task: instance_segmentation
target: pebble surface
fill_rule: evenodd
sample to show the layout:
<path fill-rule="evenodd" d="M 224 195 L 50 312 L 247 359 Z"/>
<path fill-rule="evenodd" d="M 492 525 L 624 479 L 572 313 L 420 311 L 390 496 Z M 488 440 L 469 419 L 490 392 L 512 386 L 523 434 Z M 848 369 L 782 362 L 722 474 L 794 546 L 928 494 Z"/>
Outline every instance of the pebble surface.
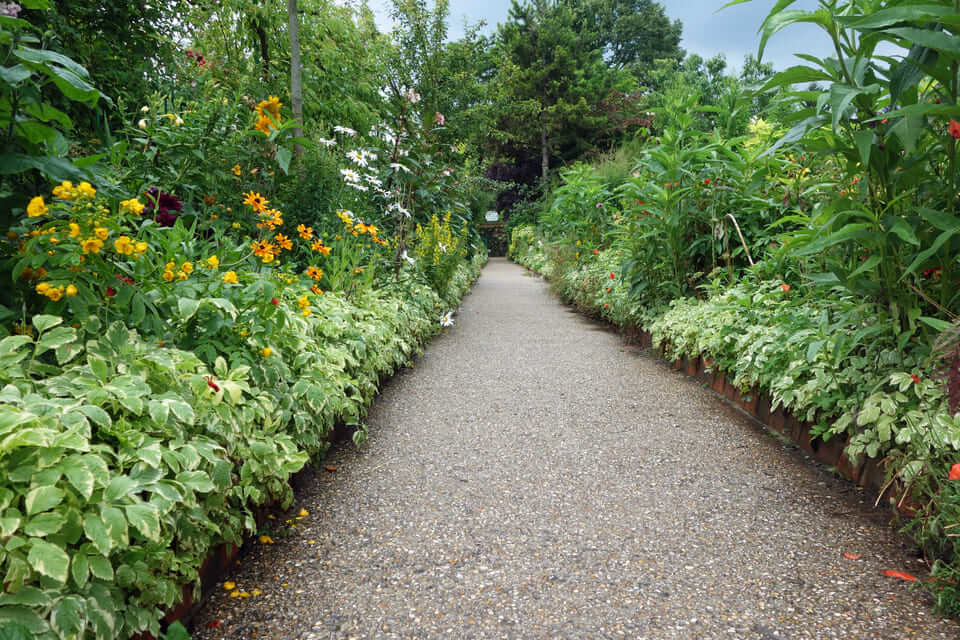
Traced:
<path fill-rule="evenodd" d="M 926 579 L 924 567 L 868 495 L 773 437 L 711 391 L 558 302 L 543 281 L 502 259 L 492 259 L 457 313 L 455 326 L 434 340 L 415 365 L 391 378 L 369 412 L 370 439 L 360 450 L 348 443 L 337 446 L 297 494 L 297 505 L 264 528 L 274 543 L 254 542 L 228 580 L 251 597 L 232 597 L 220 588 L 191 621 L 194 639 L 247 638 L 294 640 L 422 638 L 773 639 L 957 639 L 960 625 L 932 614 L 930 597 L 908 582 L 885 576 L 884 570 L 904 571 Z"/>

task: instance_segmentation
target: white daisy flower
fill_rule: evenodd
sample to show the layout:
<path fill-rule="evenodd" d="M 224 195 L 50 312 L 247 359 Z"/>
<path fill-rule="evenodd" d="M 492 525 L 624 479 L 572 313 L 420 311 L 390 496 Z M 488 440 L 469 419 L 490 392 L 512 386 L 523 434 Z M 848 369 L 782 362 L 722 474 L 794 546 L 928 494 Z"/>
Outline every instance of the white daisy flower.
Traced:
<path fill-rule="evenodd" d="M 370 184 L 378 187 L 382 186 L 382 181 L 377 178 L 373 175 L 364 175 L 364 179 Z"/>
<path fill-rule="evenodd" d="M 406 166 L 399 163 L 390 163 L 390 167 L 394 169 L 398 169 L 408 173 L 410 172 L 410 169 L 406 167 Z"/>
<path fill-rule="evenodd" d="M 405 249 L 401 254 L 400 258 L 406 261 L 410 264 L 412 265 L 416 262 L 415 261 L 412 257 L 409 256 L 407 251 Z"/>
<path fill-rule="evenodd" d="M 336 140 L 332 139 L 319 138 L 318 141 L 321 144 L 327 147 L 335 146 L 337 144 Z"/>
<path fill-rule="evenodd" d="M 340 173 L 345 177 L 343 178 L 351 182 L 359 182 L 360 178 L 359 174 L 354 171 L 350 169 L 341 169 Z"/>
<path fill-rule="evenodd" d="M 451 312 L 447 312 L 442 315 L 440 321 L 440 325 L 445 328 L 453 326 L 454 322 L 453 313 Z"/>
<path fill-rule="evenodd" d="M 333 127 L 334 133 L 342 133 L 352 137 L 352 136 L 356 135 L 356 131 L 347 127 L 342 126 L 338 125 Z"/>
<path fill-rule="evenodd" d="M 351 182 L 348 182 L 347 185 L 348 186 L 360 191 L 364 192 L 368 191 L 369 188 L 366 186 Z"/>
<path fill-rule="evenodd" d="M 356 164 L 361 167 L 367 167 L 367 162 L 363 152 L 356 150 L 352 150 L 345 155 Z"/>

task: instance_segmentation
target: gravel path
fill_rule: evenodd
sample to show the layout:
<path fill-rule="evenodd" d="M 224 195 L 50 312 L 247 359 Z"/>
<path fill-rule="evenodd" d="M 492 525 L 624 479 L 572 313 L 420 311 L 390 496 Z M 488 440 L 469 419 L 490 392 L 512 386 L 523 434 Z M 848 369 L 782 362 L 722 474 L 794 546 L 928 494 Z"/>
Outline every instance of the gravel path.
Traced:
<path fill-rule="evenodd" d="M 932 639 L 960 637 L 960 626 L 931 614 L 929 598 L 908 583 L 883 575 L 888 568 L 923 575 L 922 566 L 865 494 L 807 460 L 796 448 L 779 442 L 695 381 L 627 345 L 616 334 L 559 304 L 542 281 L 509 262 L 493 259 L 459 311 L 456 326 L 434 341 L 415 367 L 396 375 L 369 412 L 370 440 L 361 450 L 343 444 L 324 462 L 290 514 L 277 516 L 273 545 L 256 543 L 230 578 L 249 599 L 216 594 L 194 620 L 194 638 L 338 639 L 343 638 L 535 638 Z"/>

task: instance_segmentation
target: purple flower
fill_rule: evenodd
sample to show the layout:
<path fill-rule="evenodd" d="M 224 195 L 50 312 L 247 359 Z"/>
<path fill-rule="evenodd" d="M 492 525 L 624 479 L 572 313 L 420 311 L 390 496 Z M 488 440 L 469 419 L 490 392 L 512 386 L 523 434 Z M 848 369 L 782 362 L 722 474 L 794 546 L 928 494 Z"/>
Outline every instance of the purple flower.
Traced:
<path fill-rule="evenodd" d="M 19 13 L 22 8 L 19 4 L 12 2 L 0 2 L 0 15 L 1 15 L 13 18 L 17 18 Z"/>
<path fill-rule="evenodd" d="M 602 203 L 598 202 L 597 204 L 596 202 L 596 208 L 600 208 L 602 207 Z"/>

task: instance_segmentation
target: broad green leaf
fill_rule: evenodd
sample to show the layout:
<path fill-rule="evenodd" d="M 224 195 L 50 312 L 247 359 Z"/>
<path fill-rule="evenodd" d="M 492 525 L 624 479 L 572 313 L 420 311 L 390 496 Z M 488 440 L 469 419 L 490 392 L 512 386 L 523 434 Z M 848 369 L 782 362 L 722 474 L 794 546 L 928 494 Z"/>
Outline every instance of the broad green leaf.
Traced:
<path fill-rule="evenodd" d="M 165 399 L 164 402 L 177 419 L 189 425 L 194 424 L 195 416 L 192 407 L 183 401 L 171 399 Z"/>
<path fill-rule="evenodd" d="M 32 518 L 25 524 L 24 529 L 26 535 L 38 537 L 45 537 L 60 530 L 66 522 L 66 518 L 58 512 L 49 512 L 47 513 L 42 513 Z"/>
<path fill-rule="evenodd" d="M 88 354 L 87 359 L 92 372 L 101 381 L 106 382 L 114 370 L 112 368 L 106 360 L 98 356 L 92 354 Z"/>
<path fill-rule="evenodd" d="M 952 14 L 952 8 L 947 6 L 930 4 L 916 4 L 905 6 L 897 6 L 884 8 L 864 16 L 839 16 L 835 18 L 838 23 L 859 30 L 865 30 L 876 29 L 910 21 L 923 21 L 932 20 Z"/>
<path fill-rule="evenodd" d="M 64 496 L 64 492 L 60 489 L 52 486 L 41 486 L 33 489 L 26 494 L 24 502 L 27 514 L 29 516 L 51 509 L 59 504 L 62 500 Z"/>
<path fill-rule="evenodd" d="M 874 132 L 871 130 L 858 130 L 853 133 L 854 140 L 858 150 L 863 167 L 869 166 L 869 162 L 874 140 Z"/>
<path fill-rule="evenodd" d="M 99 426 L 106 428 L 112 426 L 112 420 L 109 414 L 101 408 L 93 405 L 81 405 L 78 410 Z"/>
<path fill-rule="evenodd" d="M 915 45 L 920 45 L 944 53 L 948 53 L 954 56 L 960 56 L 960 39 L 945 32 L 913 27 L 900 27 L 886 30 L 886 33 L 896 35 Z"/>
<path fill-rule="evenodd" d="M 41 334 L 52 328 L 57 326 L 63 323 L 63 318 L 59 316 L 49 315 L 38 315 L 33 317 L 32 321 L 33 325 L 37 330 Z"/>
<path fill-rule="evenodd" d="M 104 494 L 104 499 L 110 502 L 115 502 L 126 496 L 140 490 L 139 485 L 129 477 L 124 475 L 113 476 Z"/>
<path fill-rule="evenodd" d="M 206 473 L 202 471 L 184 471 L 176 475 L 176 480 L 193 490 L 202 493 L 208 493 L 214 490 L 215 486 Z"/>
<path fill-rule="evenodd" d="M 77 587 L 82 589 L 86 583 L 89 577 L 89 562 L 87 556 L 83 553 L 77 553 L 72 557 L 71 568 L 71 575 Z"/>
<path fill-rule="evenodd" d="M 161 530 L 158 510 L 154 505 L 147 503 L 129 505 L 125 507 L 126 516 L 131 525 L 135 528 L 146 538 L 155 542 L 160 542 L 161 538 Z"/>
<path fill-rule="evenodd" d="M 0 79 L 10 87 L 15 87 L 31 76 L 33 72 L 22 64 L 18 64 L 11 67 L 0 67 Z"/>
<path fill-rule="evenodd" d="M 286 147 L 278 147 L 276 153 L 276 157 L 278 164 L 286 176 L 289 174 L 289 167 L 292 157 L 292 151 Z"/>
<path fill-rule="evenodd" d="M 112 565 L 108 559 L 102 556 L 93 555 L 88 557 L 90 573 L 97 579 L 113 582 L 114 574 Z"/>
<path fill-rule="evenodd" d="M 14 593 L 0 593 L 0 607 L 12 605 L 22 605 L 36 607 L 47 607 L 51 602 L 51 597 L 41 589 L 34 586 L 27 585 Z"/>
<path fill-rule="evenodd" d="M 31 336 L 23 335 L 15 335 L 3 338 L 0 342 L 0 355 L 6 355 L 14 352 L 21 348 L 24 345 L 33 343 L 33 339 Z"/>
<path fill-rule="evenodd" d="M 919 268 L 931 257 L 937 253 L 944 244 L 960 230 L 960 226 L 951 230 L 942 232 L 934 241 L 932 245 L 918 254 L 914 260 L 901 276 L 901 280 L 915 271 Z"/>
<path fill-rule="evenodd" d="M 904 241 L 915 246 L 919 246 L 920 243 L 912 229 L 903 218 L 896 218 L 895 221 L 889 229 L 889 232 L 894 234 Z"/>
<path fill-rule="evenodd" d="M 200 305 L 200 301 L 189 298 L 180 298 L 178 301 L 178 306 L 180 318 L 181 321 L 187 321 L 195 315 Z"/>
<path fill-rule="evenodd" d="M 59 633 L 61 638 L 72 638 L 86 627 L 86 602 L 78 596 L 66 595 L 53 608 L 50 620 L 52 628 Z"/>
<path fill-rule="evenodd" d="M 147 408 L 152 419 L 160 425 L 166 426 L 169 418 L 169 406 L 163 401 L 152 399 L 148 401 Z"/>
<path fill-rule="evenodd" d="M 51 331 L 43 333 L 37 342 L 36 353 L 40 354 L 52 349 L 56 349 L 65 345 L 75 342 L 77 338 L 77 331 L 71 327 L 57 327 Z"/>
<path fill-rule="evenodd" d="M 112 545 L 112 541 L 110 536 L 103 521 L 92 513 L 85 513 L 83 525 L 85 535 L 93 544 L 99 552 L 105 556 L 109 555 Z"/>
<path fill-rule="evenodd" d="M 110 506 L 106 506 L 101 509 L 101 518 L 108 534 L 114 546 L 119 547 L 126 547 L 129 543 L 129 538 L 127 521 L 121 509 Z"/>
<path fill-rule="evenodd" d="M 7 607 L 0 607 L 0 640 L 35 640 L 39 635 L 48 631 L 49 626 L 36 612 L 29 608 L 21 606 L 11 606 Z"/>
<path fill-rule="evenodd" d="M 5 516 L 0 518 L 0 537 L 7 538 L 13 535 L 18 529 L 22 520 L 21 516 Z"/>
<path fill-rule="evenodd" d="M 70 559 L 67 553 L 60 547 L 40 539 L 34 538 L 31 542 L 31 548 L 27 558 L 28 562 L 34 570 L 43 575 L 53 579 L 62 584 L 67 582 Z"/>
<path fill-rule="evenodd" d="M 950 322 L 937 318 L 925 316 L 920 316 L 918 320 L 929 326 L 938 332 L 944 332 L 950 329 L 953 326 Z"/>
<path fill-rule="evenodd" d="M 52 51 L 35 49 L 28 47 L 21 47 L 14 50 L 13 55 L 23 61 L 42 65 L 55 64 L 67 69 L 79 77 L 86 78 L 90 76 L 84 67 L 68 57 L 62 54 Z"/>

